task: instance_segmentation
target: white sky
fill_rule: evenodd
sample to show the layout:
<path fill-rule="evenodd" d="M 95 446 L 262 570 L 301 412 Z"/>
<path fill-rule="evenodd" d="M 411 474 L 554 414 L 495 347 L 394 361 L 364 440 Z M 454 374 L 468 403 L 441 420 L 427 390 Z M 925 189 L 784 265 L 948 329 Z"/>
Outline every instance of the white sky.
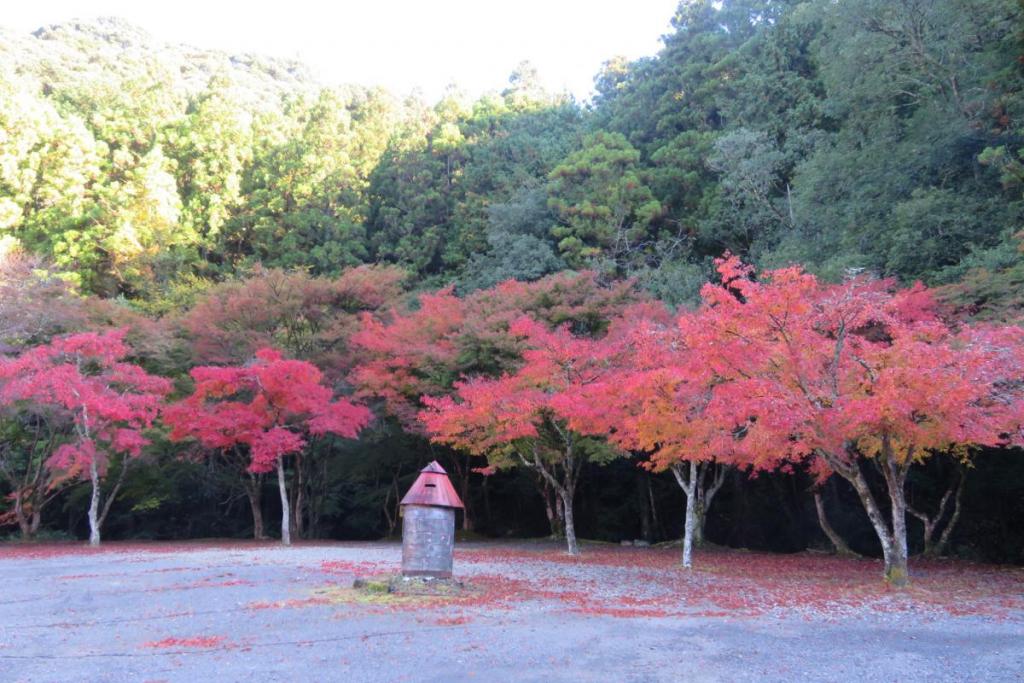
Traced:
<path fill-rule="evenodd" d="M 137 24 L 159 39 L 234 52 L 250 52 L 301 59 L 327 84 L 352 83 L 382 85 L 401 95 L 418 88 L 429 100 L 437 99 L 448 84 L 455 83 L 472 96 L 504 87 L 511 72 L 523 59 L 533 62 L 546 86 L 585 98 L 592 90 L 592 80 L 604 61 L 619 54 L 631 58 L 656 53 L 679 0 L 375 0 L 250 0 L 246 2 L 215 0 L 0 0 L 0 25 L 27 32 L 44 25 L 73 19 L 116 15 Z"/>

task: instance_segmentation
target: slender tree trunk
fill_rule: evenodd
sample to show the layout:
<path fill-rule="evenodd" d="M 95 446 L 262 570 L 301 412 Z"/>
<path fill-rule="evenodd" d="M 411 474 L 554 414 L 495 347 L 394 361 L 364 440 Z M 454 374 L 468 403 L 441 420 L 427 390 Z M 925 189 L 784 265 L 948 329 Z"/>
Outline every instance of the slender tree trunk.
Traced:
<path fill-rule="evenodd" d="M 285 474 L 283 461 L 283 457 L 278 457 L 277 464 L 278 486 L 282 508 L 281 529 L 281 536 L 282 544 L 286 546 L 291 546 L 290 521 L 290 513 L 288 495 L 285 479 Z"/>
<path fill-rule="evenodd" d="M 41 506 L 32 508 L 31 519 L 29 527 L 29 537 L 33 538 L 37 535 L 41 522 Z"/>
<path fill-rule="evenodd" d="M 253 522 L 253 536 L 256 541 L 266 540 L 265 527 L 262 512 L 262 475 L 257 475 L 248 471 L 249 483 L 244 485 L 245 492 L 249 501 Z"/>
<path fill-rule="evenodd" d="M 575 530 L 573 510 L 573 501 L 582 462 L 574 456 L 572 440 L 567 438 L 566 442 L 567 446 L 560 463 L 564 471 L 562 482 L 556 476 L 558 466 L 553 466 L 553 471 L 549 471 L 538 451 L 535 444 L 529 458 L 524 457 L 522 453 L 519 454 L 525 464 L 533 468 L 543 482 L 549 485 L 544 491 L 553 490 L 555 494 L 555 512 L 562 522 L 569 554 L 578 556 L 579 550 Z"/>
<path fill-rule="evenodd" d="M 23 540 L 27 540 L 31 538 L 30 522 L 24 510 L 23 501 L 23 492 L 20 488 L 16 488 L 14 494 L 14 499 L 15 503 L 14 508 L 15 517 L 19 527 L 20 534 Z"/>
<path fill-rule="evenodd" d="M 306 504 L 305 489 L 306 483 L 304 474 L 305 466 L 303 454 L 297 452 L 295 464 L 295 506 L 293 514 L 294 524 L 294 533 L 297 538 L 305 538 L 305 533 L 304 515 Z"/>
<path fill-rule="evenodd" d="M 838 533 L 834 529 L 827 518 L 822 491 L 816 488 L 813 492 L 813 496 L 819 525 L 832 544 L 836 553 L 843 556 L 852 556 L 857 555 L 849 547 Z"/>
<path fill-rule="evenodd" d="M 840 474 L 851 483 L 859 497 L 878 538 L 882 548 L 885 569 L 884 578 L 890 582 L 890 568 L 895 566 L 898 572 L 900 563 L 897 557 L 898 551 L 894 548 L 893 537 L 876 502 L 865 478 L 859 467 L 855 464 L 849 471 Z M 906 580 L 906 562 L 904 557 L 903 566 L 904 573 L 903 580 L 905 586 Z M 893 584 L 898 586 L 902 584 Z"/>
<path fill-rule="evenodd" d="M 90 463 L 90 478 L 92 487 L 90 505 L 88 511 L 88 519 L 90 527 L 90 535 L 89 542 L 90 546 L 99 546 L 101 541 L 98 517 L 99 509 L 100 492 L 98 471 L 94 456 Z"/>
<path fill-rule="evenodd" d="M 637 481 L 637 494 L 639 498 L 640 508 L 640 518 L 641 538 L 650 543 L 653 538 L 653 526 L 649 500 L 647 493 L 649 475 L 645 471 Z"/>
<path fill-rule="evenodd" d="M 557 491 L 553 491 L 552 495 L 555 512 L 556 522 L 556 530 L 557 538 L 563 538 L 567 537 L 566 518 L 563 499 L 559 496 Z"/>
<path fill-rule="evenodd" d="M 698 474 L 695 492 L 697 500 L 696 513 L 696 520 L 694 530 L 694 546 L 699 547 L 703 545 L 705 540 L 705 527 L 707 514 L 717 493 L 724 483 L 728 468 L 715 462 L 705 462 L 698 465 Z M 709 470 L 711 474 L 711 481 L 707 482 Z"/>
<path fill-rule="evenodd" d="M 886 561 L 885 575 L 888 582 L 895 587 L 905 587 L 909 582 L 907 533 L 906 524 L 907 508 L 905 494 L 906 465 L 896 462 L 890 450 L 882 464 L 890 498 L 891 514 L 892 544 L 891 555 Z"/>
<path fill-rule="evenodd" d="M 484 509 L 484 517 L 486 525 L 490 525 L 492 517 L 491 510 L 491 506 L 489 490 L 489 485 L 490 477 L 485 476 L 481 485 L 481 487 Z"/>
<path fill-rule="evenodd" d="M 250 504 L 253 521 L 253 534 L 254 540 L 260 541 L 266 539 L 261 503 L 261 495 L 257 492 L 248 492 L 247 496 Z"/>
<path fill-rule="evenodd" d="M 955 484 L 951 484 L 941 499 L 938 509 L 933 517 L 907 504 L 907 512 L 916 517 L 922 522 L 924 529 L 923 541 L 924 541 L 923 555 L 927 557 L 936 557 L 941 555 L 947 545 L 960 516 L 962 505 L 962 498 L 966 476 L 966 470 L 961 467 Z M 938 531 L 946 514 L 951 499 L 955 501 L 952 514 L 939 536 Z"/>
<path fill-rule="evenodd" d="M 575 556 L 579 554 L 579 549 L 575 531 L 573 505 L 574 492 L 568 489 L 564 488 L 559 492 L 564 518 L 565 537 L 567 542 L 568 553 Z"/>
<path fill-rule="evenodd" d="M 120 471 L 113 487 L 108 494 L 100 512 L 97 522 L 97 527 L 102 527 L 109 514 L 111 508 L 123 484 L 129 464 L 128 456 L 126 454 L 122 460 Z"/>
<path fill-rule="evenodd" d="M 684 467 L 681 463 L 672 465 L 671 469 L 673 474 L 686 497 L 683 544 L 682 564 L 684 568 L 692 569 L 692 554 L 695 530 L 697 525 L 697 499 L 696 492 L 698 476 L 698 464 L 694 461 L 690 461 L 688 468 L 689 472 L 688 479 L 684 474 Z"/>
<path fill-rule="evenodd" d="M 710 464 L 702 462 L 697 467 L 697 476 L 695 481 L 694 490 L 696 501 L 694 513 L 695 517 L 693 532 L 693 544 L 696 548 L 702 546 L 704 541 L 704 525 L 706 509 L 705 498 L 705 481 Z"/>
<path fill-rule="evenodd" d="M 665 530 L 662 526 L 657 513 L 657 505 L 656 507 L 652 483 L 652 478 L 649 474 L 646 478 L 647 488 L 647 493 L 650 503 L 651 519 L 659 538 L 664 538 L 665 534 Z"/>
<path fill-rule="evenodd" d="M 906 528 L 905 520 L 906 510 L 902 487 L 902 483 L 905 478 L 905 469 L 890 462 L 892 458 L 886 457 L 886 461 L 881 466 L 889 491 L 891 506 L 891 532 L 880 510 L 861 471 L 856 465 L 841 473 L 853 486 L 862 502 L 882 547 L 884 567 L 883 577 L 891 585 L 898 588 L 905 587 L 909 582 L 907 559 Z M 903 469 L 902 476 L 898 476 L 894 469 Z"/>
<path fill-rule="evenodd" d="M 560 539 L 564 538 L 564 517 L 561 510 L 561 503 L 556 493 L 548 480 L 538 473 L 539 482 L 538 487 L 545 505 L 545 511 L 549 524 L 550 534 L 550 538 L 555 539 Z"/>
<path fill-rule="evenodd" d="M 465 456 L 465 461 L 460 461 L 457 455 L 451 459 L 455 465 L 457 478 L 459 483 L 459 495 L 464 505 L 463 512 L 463 521 L 462 528 L 466 531 L 472 531 L 475 526 L 474 521 L 475 515 L 471 510 L 471 506 L 469 493 L 470 479 L 470 475 L 472 471 L 471 462 L 472 457 L 468 452 Z"/>
<path fill-rule="evenodd" d="M 966 470 L 961 470 L 960 479 L 958 483 L 955 495 L 954 509 L 951 517 L 942 533 L 938 542 L 933 547 L 933 556 L 940 556 L 948 545 L 952 533 L 957 524 L 961 513 L 963 492 L 965 487 L 966 475 Z"/>

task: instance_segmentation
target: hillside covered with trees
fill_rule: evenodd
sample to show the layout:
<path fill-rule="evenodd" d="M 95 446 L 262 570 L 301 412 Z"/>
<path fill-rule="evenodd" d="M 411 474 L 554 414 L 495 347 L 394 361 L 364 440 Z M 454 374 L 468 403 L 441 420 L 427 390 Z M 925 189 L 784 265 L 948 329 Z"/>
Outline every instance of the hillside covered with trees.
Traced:
<path fill-rule="evenodd" d="M 119 20 L 53 25 L 28 35 L 0 32 L 0 359 L 0 523 L 23 536 L 97 533 L 128 539 L 276 534 L 282 512 L 293 537 L 374 538 L 395 533 L 400 497 L 426 461 L 442 461 L 466 503 L 465 528 L 486 535 L 573 535 L 604 540 L 693 538 L 725 545 L 794 552 L 813 547 L 887 555 L 905 504 L 911 552 L 951 552 L 986 560 L 1024 562 L 1024 461 L 1012 415 L 991 407 L 1015 405 L 1022 381 L 1018 337 L 1024 309 L 1024 5 L 1014 0 L 728 0 L 681 2 L 658 54 L 632 62 L 608 57 L 589 103 L 543 90 L 531 65 L 520 65 L 501 90 L 472 101 L 453 88 L 436 104 L 375 89 L 318 84 L 302 64 L 161 43 Z M 55 394 L 74 364 L 84 394 L 129 384 L 107 426 L 82 427 L 86 405 Z M 780 424 L 766 404 L 743 398 L 795 386 L 821 394 L 799 428 Z M 809 390 L 800 372 L 759 362 L 794 350 L 775 336 L 803 338 L 808 363 L 827 370 Z M 905 423 L 838 411 L 848 394 L 885 412 L 913 414 Z M 750 348 L 727 344 L 736 329 L 769 330 Z M 775 329 L 769 322 L 780 301 L 807 305 Z M 650 402 L 700 381 L 692 402 Z M 735 409 L 707 412 L 730 385 Z M 907 397 L 946 393 L 944 405 L 915 404 Z M 700 348 L 700 369 L 675 351 Z M 860 484 L 881 493 L 873 513 Z M 680 420 L 706 432 L 672 431 Z"/>

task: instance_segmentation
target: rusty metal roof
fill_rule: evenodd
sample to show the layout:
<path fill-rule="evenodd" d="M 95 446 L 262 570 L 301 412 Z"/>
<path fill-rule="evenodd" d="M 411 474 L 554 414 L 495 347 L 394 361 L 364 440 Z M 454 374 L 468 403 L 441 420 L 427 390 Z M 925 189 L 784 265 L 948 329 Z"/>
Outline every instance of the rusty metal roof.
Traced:
<path fill-rule="evenodd" d="M 463 503 L 452 485 L 445 470 L 434 460 L 422 470 L 419 476 L 401 501 L 399 505 L 420 505 L 456 508 L 464 508 Z"/>

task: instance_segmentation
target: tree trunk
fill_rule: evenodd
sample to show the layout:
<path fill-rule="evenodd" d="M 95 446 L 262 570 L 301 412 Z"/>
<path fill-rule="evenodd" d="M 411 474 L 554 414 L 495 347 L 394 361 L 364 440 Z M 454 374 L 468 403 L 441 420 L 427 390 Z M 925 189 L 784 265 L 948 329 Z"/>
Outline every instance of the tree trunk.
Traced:
<path fill-rule="evenodd" d="M 908 513 L 916 517 L 922 522 L 924 529 L 923 541 L 924 541 L 923 555 L 927 557 L 936 557 L 941 555 L 947 545 L 960 516 L 962 505 L 962 498 L 966 476 L 966 471 L 963 467 L 959 468 L 958 480 L 955 484 L 951 484 L 941 499 L 937 512 L 932 517 L 908 504 L 907 509 Z M 939 537 L 938 531 L 945 516 L 951 499 L 954 500 L 953 512 Z"/>
<path fill-rule="evenodd" d="M 906 524 L 907 508 L 905 496 L 905 483 L 907 466 L 895 461 L 890 452 L 882 464 L 890 498 L 891 512 L 892 548 L 890 555 L 885 562 L 885 576 L 890 585 L 901 588 L 909 584 L 907 535 Z"/>
<path fill-rule="evenodd" d="M 566 517 L 564 507 L 564 501 L 559 495 L 557 491 L 552 493 L 556 520 L 556 530 L 557 538 L 565 538 L 567 533 L 566 526 Z"/>
<path fill-rule="evenodd" d="M 243 485 L 250 505 L 253 522 L 253 538 L 258 541 L 266 539 L 264 523 L 262 512 L 262 483 L 261 476 L 248 472 L 249 484 Z"/>
<path fill-rule="evenodd" d="M 932 549 L 934 556 L 940 556 L 948 545 L 952 533 L 959 519 L 961 513 L 963 492 L 965 487 L 966 475 L 966 470 L 962 469 L 955 495 L 954 511 L 939 539 Z"/>
<path fill-rule="evenodd" d="M 700 548 L 704 543 L 705 510 L 703 504 L 699 499 L 698 494 L 698 502 L 695 506 L 694 516 L 693 539 L 693 545 Z"/>
<path fill-rule="evenodd" d="M 90 532 L 89 545 L 94 547 L 100 545 L 100 530 L 98 518 L 100 493 L 98 471 L 94 456 L 91 460 L 90 465 L 90 478 L 92 487 L 90 505 L 88 511 L 88 519 L 90 527 Z"/>
<path fill-rule="evenodd" d="M 14 495 L 14 499 L 15 503 L 14 508 L 15 517 L 17 521 L 21 537 L 24 541 L 30 539 L 32 535 L 29 520 L 25 513 L 23 503 L 23 492 L 20 488 L 15 490 Z"/>
<path fill-rule="evenodd" d="M 898 573 L 900 563 L 896 557 L 897 552 L 894 547 L 893 538 L 863 474 L 858 466 L 854 465 L 850 470 L 841 473 L 853 486 L 864 507 L 881 545 L 885 569 L 883 577 L 890 582 L 890 568 L 895 567 Z M 898 586 L 906 584 L 906 563 L 904 558 L 903 567 L 904 571 L 903 584 L 893 584 Z M 898 574 L 895 578 L 899 579 Z"/>
<path fill-rule="evenodd" d="M 545 497 L 550 489 L 555 492 L 554 511 L 562 523 L 567 543 L 567 548 L 570 555 L 579 555 L 579 550 L 575 532 L 573 509 L 573 500 L 582 461 L 574 456 L 572 440 L 566 437 L 566 449 L 559 463 L 563 470 L 561 482 L 556 475 L 558 465 L 553 465 L 550 472 L 534 444 L 529 459 L 519 452 L 520 457 L 525 464 L 533 469 L 545 484 Z"/>
<path fill-rule="evenodd" d="M 266 540 L 261 505 L 261 495 L 258 488 L 254 491 L 247 491 L 247 495 L 250 505 L 253 522 L 253 535 L 255 541 Z"/>
<path fill-rule="evenodd" d="M 282 544 L 289 547 L 291 543 L 290 524 L 290 512 L 287 488 L 286 487 L 283 457 L 279 457 L 277 463 L 278 486 L 282 508 L 281 529 L 281 536 Z"/>
<path fill-rule="evenodd" d="M 697 483 L 695 491 L 697 499 L 696 518 L 694 529 L 693 543 L 697 547 L 703 546 L 705 538 L 704 532 L 707 514 L 715 496 L 723 485 L 727 471 L 725 466 L 712 462 L 705 462 L 698 465 L 698 472 Z M 706 481 L 709 469 L 713 473 L 710 484 Z"/>
<path fill-rule="evenodd" d="M 29 527 L 29 537 L 33 538 L 37 535 L 41 522 L 41 505 L 33 508 L 31 515 L 31 519 Z"/>
<path fill-rule="evenodd" d="M 563 516 L 561 512 L 559 499 L 551 485 L 543 476 L 538 473 L 539 485 L 539 489 L 545 505 L 545 511 L 549 524 L 550 534 L 550 538 L 555 539 L 560 539 L 564 537 L 564 529 Z"/>
<path fill-rule="evenodd" d="M 684 471 L 682 463 L 672 465 L 671 469 L 679 485 L 682 489 L 686 497 L 682 562 L 683 568 L 692 569 L 692 553 L 695 531 L 697 524 L 697 508 L 698 504 L 696 492 L 698 477 L 698 464 L 692 460 L 689 464 L 689 477 L 684 477 Z"/>
<path fill-rule="evenodd" d="M 567 544 L 568 553 L 575 556 L 579 554 L 579 550 L 575 530 L 574 523 L 573 502 L 574 492 L 568 489 L 564 488 L 559 492 L 563 510 L 564 522 L 565 536 Z"/>
<path fill-rule="evenodd" d="M 891 532 L 880 510 L 861 471 L 856 465 L 845 473 L 841 473 L 853 486 L 863 504 L 882 547 L 884 570 L 883 576 L 890 585 L 899 588 L 905 587 L 909 582 L 907 559 L 906 530 L 905 519 L 906 511 L 902 488 L 902 482 L 905 477 L 905 469 L 902 476 L 898 476 L 894 469 L 904 469 L 897 465 L 893 465 L 888 457 L 885 462 L 880 465 L 886 481 L 891 503 Z M 899 491 L 894 490 L 898 480 Z"/>
<path fill-rule="evenodd" d="M 296 454 L 294 469 L 295 473 L 294 490 L 295 488 L 294 508 L 292 512 L 293 526 L 292 530 L 297 538 L 304 538 L 305 524 L 304 526 L 305 495 L 305 480 L 304 471 L 305 465 L 303 456 L 300 452 Z"/>
<path fill-rule="evenodd" d="M 475 527 L 474 520 L 475 516 L 471 510 L 469 491 L 470 481 L 470 475 L 472 471 L 471 462 L 471 455 L 467 453 L 464 462 L 460 461 L 457 455 L 451 460 L 455 465 L 457 472 L 456 472 L 459 484 L 459 494 L 464 506 L 463 511 L 463 521 L 462 528 L 466 531 L 472 531 Z"/>
<path fill-rule="evenodd" d="M 838 533 L 834 529 L 830 524 L 826 514 L 822 491 L 819 489 L 814 489 L 813 496 L 819 525 L 832 544 L 836 553 L 842 556 L 855 556 L 856 554 L 849 547 Z"/>
<path fill-rule="evenodd" d="M 649 485 L 649 475 L 645 471 L 637 480 L 637 494 L 639 498 L 640 510 L 640 527 L 641 538 L 648 542 L 653 541 L 653 528 L 652 517 L 650 507 L 650 501 L 647 494 L 647 488 Z"/>
<path fill-rule="evenodd" d="M 651 516 L 652 523 L 655 529 L 658 538 L 665 538 L 665 531 L 659 519 L 656 506 L 652 483 L 652 478 L 649 474 L 646 478 L 647 488 L 647 494 L 649 499 Z"/>

